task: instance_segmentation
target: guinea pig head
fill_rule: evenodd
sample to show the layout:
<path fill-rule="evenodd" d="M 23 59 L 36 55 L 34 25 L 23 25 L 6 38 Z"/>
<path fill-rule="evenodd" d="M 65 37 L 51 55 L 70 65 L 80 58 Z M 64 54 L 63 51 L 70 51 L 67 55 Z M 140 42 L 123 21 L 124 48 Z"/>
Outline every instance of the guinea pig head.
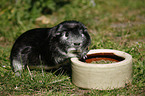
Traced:
<path fill-rule="evenodd" d="M 66 55 L 71 58 L 72 57 L 77 57 L 82 58 L 88 51 L 88 46 L 90 45 L 91 41 L 91 40 L 86 27 L 81 23 L 76 21 L 66 21 L 58 25 L 58 27 L 56 31 L 55 32 L 55 36 L 58 40 L 57 39 L 58 45 L 58 46 L 62 47 L 60 49 L 64 51 L 65 53 L 66 51 Z"/>

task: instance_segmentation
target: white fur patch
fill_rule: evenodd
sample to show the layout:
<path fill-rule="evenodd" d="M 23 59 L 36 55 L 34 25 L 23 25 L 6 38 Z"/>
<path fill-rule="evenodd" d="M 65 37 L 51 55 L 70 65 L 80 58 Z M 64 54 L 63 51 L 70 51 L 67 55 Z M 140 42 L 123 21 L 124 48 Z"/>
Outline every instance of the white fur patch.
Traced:
<path fill-rule="evenodd" d="M 12 62 L 14 69 L 15 72 L 20 71 L 24 70 L 23 69 L 23 66 L 21 62 L 17 60 L 13 60 L 13 64 Z"/>
<path fill-rule="evenodd" d="M 67 38 L 65 34 L 62 36 L 63 41 L 64 40 L 68 39 Z"/>
<path fill-rule="evenodd" d="M 76 50 L 75 48 L 69 48 L 68 51 L 67 56 L 70 57 L 76 57 L 78 55 L 76 54 L 72 53 L 77 51 Z"/>

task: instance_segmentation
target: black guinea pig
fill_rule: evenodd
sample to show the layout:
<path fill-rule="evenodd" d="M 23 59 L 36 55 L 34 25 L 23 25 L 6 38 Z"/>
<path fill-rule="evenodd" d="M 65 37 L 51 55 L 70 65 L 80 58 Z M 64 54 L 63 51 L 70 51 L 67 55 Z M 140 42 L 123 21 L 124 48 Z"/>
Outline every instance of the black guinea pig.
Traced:
<path fill-rule="evenodd" d="M 15 73 L 15 75 L 20 76 L 23 70 L 26 66 L 27 65 L 31 67 L 29 68 L 38 68 L 43 67 L 44 69 L 48 69 L 59 68 L 60 66 L 69 65 L 70 65 L 70 58 L 75 57 L 85 59 L 86 55 L 88 51 L 88 46 L 90 45 L 91 41 L 90 37 L 87 31 L 87 28 L 81 23 L 77 21 L 65 21 L 52 28 L 38 28 L 30 30 L 24 33 L 19 37 L 16 40 L 13 46 L 11 51 L 10 58 L 12 68 Z"/>

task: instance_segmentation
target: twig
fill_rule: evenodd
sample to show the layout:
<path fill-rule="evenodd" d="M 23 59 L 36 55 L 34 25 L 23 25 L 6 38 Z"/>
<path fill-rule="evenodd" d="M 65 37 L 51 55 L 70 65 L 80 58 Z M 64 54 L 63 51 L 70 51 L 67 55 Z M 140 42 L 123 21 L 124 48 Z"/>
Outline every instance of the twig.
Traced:
<path fill-rule="evenodd" d="M 31 77 L 31 80 L 33 80 L 31 72 L 27 64 L 27 68 Z"/>

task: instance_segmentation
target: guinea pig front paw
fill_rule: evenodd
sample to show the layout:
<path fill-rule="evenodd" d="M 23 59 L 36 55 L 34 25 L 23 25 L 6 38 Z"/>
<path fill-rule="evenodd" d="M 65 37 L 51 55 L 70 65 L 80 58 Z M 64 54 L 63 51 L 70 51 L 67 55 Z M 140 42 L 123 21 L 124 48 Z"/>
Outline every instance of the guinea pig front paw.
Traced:
<path fill-rule="evenodd" d="M 87 55 L 84 55 L 83 57 L 84 61 L 87 57 Z"/>
<path fill-rule="evenodd" d="M 85 61 L 87 59 L 87 55 L 83 55 L 80 59 L 81 61 Z"/>

